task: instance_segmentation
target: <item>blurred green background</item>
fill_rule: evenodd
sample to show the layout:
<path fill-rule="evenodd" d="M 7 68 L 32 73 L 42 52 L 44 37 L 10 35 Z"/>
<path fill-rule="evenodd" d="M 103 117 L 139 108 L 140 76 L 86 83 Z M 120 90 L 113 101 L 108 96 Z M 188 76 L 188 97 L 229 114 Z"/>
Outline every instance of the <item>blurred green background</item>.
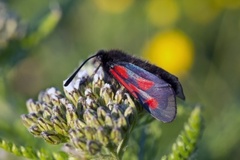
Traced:
<path fill-rule="evenodd" d="M 134 138 L 130 142 L 130 146 L 125 155 L 124 159 L 157 159 L 168 152 L 172 144 L 181 130 L 192 108 L 196 104 L 203 106 L 204 129 L 195 157 L 199 159 L 240 159 L 240 98 L 240 71 L 240 0 L 234 0 L 137 0 L 58 0 L 24 1 L 9 0 L 0 2 L 0 137 L 19 144 L 47 148 L 58 151 L 61 146 L 54 146 L 46 144 L 43 140 L 35 138 L 22 126 L 20 115 L 26 113 L 25 103 L 28 98 L 36 98 L 40 91 L 52 86 L 57 87 L 62 91 L 62 83 L 84 59 L 93 54 L 100 49 L 120 49 L 150 61 L 178 76 L 183 86 L 186 98 L 185 102 L 179 101 L 184 107 L 179 109 L 178 116 L 173 123 L 165 124 L 156 121 L 134 133 Z M 14 159 L 15 157 L 0 150 L 0 159 Z"/>

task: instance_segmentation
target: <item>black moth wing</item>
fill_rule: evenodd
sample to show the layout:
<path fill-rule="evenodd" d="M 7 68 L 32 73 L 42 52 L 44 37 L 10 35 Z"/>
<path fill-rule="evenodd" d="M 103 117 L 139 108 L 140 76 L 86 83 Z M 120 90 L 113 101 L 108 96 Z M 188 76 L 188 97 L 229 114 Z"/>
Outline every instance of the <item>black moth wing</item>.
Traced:
<path fill-rule="evenodd" d="M 122 84 L 140 103 L 153 117 L 164 122 L 171 122 L 175 118 L 177 109 L 176 108 L 176 100 L 175 93 L 171 85 L 151 73 L 147 71 L 142 68 L 130 63 L 126 62 L 119 62 L 115 64 L 114 63 L 110 71 L 111 75 Z"/>
<path fill-rule="evenodd" d="M 102 66 L 105 71 L 109 73 L 109 70 L 112 64 L 115 64 L 119 62 L 125 62 L 133 64 L 155 75 L 161 79 L 162 79 L 171 85 L 177 97 L 181 98 L 181 99 L 185 100 L 185 98 L 182 87 L 181 83 L 179 82 L 177 77 L 173 75 L 161 68 L 155 65 L 149 63 L 145 61 L 127 54 L 119 50 L 112 50 L 108 51 L 100 50 L 96 55 L 100 60 L 102 64 Z"/>

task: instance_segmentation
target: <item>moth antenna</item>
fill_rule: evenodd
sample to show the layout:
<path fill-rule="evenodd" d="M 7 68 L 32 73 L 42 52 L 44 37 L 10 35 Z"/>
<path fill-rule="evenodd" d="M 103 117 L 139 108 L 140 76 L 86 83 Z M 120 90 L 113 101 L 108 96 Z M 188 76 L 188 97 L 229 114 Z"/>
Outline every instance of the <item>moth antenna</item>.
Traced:
<path fill-rule="evenodd" d="M 101 66 L 101 65 L 100 63 L 96 69 L 95 69 L 93 74 L 92 75 L 92 76 L 96 74 L 98 70 Z"/>
<path fill-rule="evenodd" d="M 97 54 L 94 55 L 86 59 L 75 71 L 67 80 L 64 84 L 65 87 L 69 85 L 70 83 L 74 78 L 79 71 L 84 65 L 87 61 L 99 55 Z"/>

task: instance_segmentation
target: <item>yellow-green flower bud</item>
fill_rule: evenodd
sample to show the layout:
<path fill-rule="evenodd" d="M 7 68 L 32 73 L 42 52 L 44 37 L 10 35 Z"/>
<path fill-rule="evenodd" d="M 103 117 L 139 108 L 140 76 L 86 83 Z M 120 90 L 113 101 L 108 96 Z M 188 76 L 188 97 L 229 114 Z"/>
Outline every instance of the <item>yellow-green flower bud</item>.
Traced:
<path fill-rule="evenodd" d="M 47 132 L 42 132 L 41 135 L 44 140 L 52 144 L 57 144 L 62 143 L 66 141 L 66 137 L 63 136 L 54 132 L 55 131 L 45 131 Z"/>
<path fill-rule="evenodd" d="M 51 122 L 53 123 L 54 130 L 58 133 L 63 135 L 67 135 L 68 133 L 68 129 L 69 129 L 68 125 L 67 125 L 65 120 L 62 118 L 58 116 L 55 116 L 51 118 Z"/>
<path fill-rule="evenodd" d="M 29 127 L 35 124 L 36 122 L 37 124 L 38 118 L 38 117 L 36 113 L 29 113 L 31 114 L 27 114 L 21 115 L 21 118 L 23 122 L 26 127 Z"/>
<path fill-rule="evenodd" d="M 38 122 L 38 126 L 42 131 L 46 131 L 54 129 L 53 128 L 53 127 L 50 121 L 47 120 L 42 118 L 41 116 L 40 118 L 38 118 L 37 124 Z"/>
<path fill-rule="evenodd" d="M 30 133 L 34 135 L 35 136 L 40 136 L 40 135 L 42 131 L 37 125 L 32 125 L 34 126 L 29 127 L 29 129 L 28 129 Z"/>
<path fill-rule="evenodd" d="M 97 154 L 101 149 L 101 145 L 96 141 L 95 141 L 89 140 L 91 141 L 87 141 L 87 148 L 89 152 L 93 155 Z"/>
<path fill-rule="evenodd" d="M 119 128 L 113 128 L 110 135 L 111 140 L 115 143 L 116 146 L 118 146 L 118 145 L 123 139 L 123 133 L 121 129 Z"/>

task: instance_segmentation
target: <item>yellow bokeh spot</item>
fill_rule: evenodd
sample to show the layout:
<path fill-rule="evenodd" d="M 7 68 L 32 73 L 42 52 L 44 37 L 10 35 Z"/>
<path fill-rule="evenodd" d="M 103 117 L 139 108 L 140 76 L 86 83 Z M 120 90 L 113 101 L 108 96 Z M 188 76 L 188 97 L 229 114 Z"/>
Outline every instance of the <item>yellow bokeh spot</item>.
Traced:
<path fill-rule="evenodd" d="M 158 26 L 168 26 L 174 24 L 177 20 L 179 16 L 179 8 L 175 0 L 149 0 L 147 5 L 146 7 L 146 11 L 149 19 L 152 24 Z"/>
<path fill-rule="evenodd" d="M 126 10 L 134 1 L 135 0 L 96 0 L 94 1 L 98 8 L 104 11 L 112 13 L 120 13 Z"/>
<path fill-rule="evenodd" d="M 169 32 L 165 32 L 157 34 L 146 46 L 143 54 L 145 58 L 149 60 L 152 63 L 168 71 L 173 74 L 180 76 L 181 76 L 187 73 L 191 67 L 193 62 L 193 45 L 190 39 L 183 33 L 179 31 L 167 31 Z"/>

